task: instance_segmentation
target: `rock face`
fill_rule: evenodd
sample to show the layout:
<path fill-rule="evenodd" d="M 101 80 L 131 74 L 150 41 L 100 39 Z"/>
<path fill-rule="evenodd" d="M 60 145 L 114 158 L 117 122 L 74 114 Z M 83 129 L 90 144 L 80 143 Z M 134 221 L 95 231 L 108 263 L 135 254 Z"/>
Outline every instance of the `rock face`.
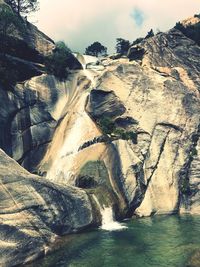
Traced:
<path fill-rule="evenodd" d="M 43 60 L 43 57 L 52 53 L 52 52 L 55 47 L 54 41 L 40 31 L 39 31 L 37 27 L 27 21 L 26 19 L 22 18 L 18 18 L 18 24 L 22 25 L 19 28 L 15 25 L 12 26 L 12 30 L 8 31 L 8 33 L 6 37 L 6 53 L 13 56 L 26 60 L 28 60 L 34 62 L 40 62 L 40 64 Z M 0 1 L 0 6 L 2 7 L 6 5 L 4 1 Z"/>
<path fill-rule="evenodd" d="M 0 232 L 2 236 L 2 259 L 2 264 L 11 266 L 16 257 L 16 251 L 7 247 L 19 247 L 23 250 L 30 238 L 35 246 L 19 257 L 19 263 L 39 254 L 55 235 L 60 235 L 92 225 L 98 224 L 101 219 L 99 206 L 112 207 L 116 218 L 132 217 L 133 215 L 146 216 L 157 214 L 185 213 L 200 214 L 200 145 L 199 141 L 200 129 L 199 123 L 200 105 L 199 91 L 200 87 L 200 47 L 175 28 L 166 33 L 160 33 L 153 37 L 142 41 L 139 45 L 131 47 L 126 58 L 104 58 L 101 63 L 93 58 L 91 64 L 88 57 L 78 55 L 77 57 L 83 65 L 83 70 L 72 71 L 66 82 L 60 82 L 53 77 L 44 73 L 18 84 L 12 92 L 0 87 L 0 147 L 15 160 L 32 173 L 39 174 L 43 177 L 34 176 L 27 172 L 1 152 L 0 157 L 0 177 L 2 181 L 2 206 L 0 218 L 5 225 Z M 10 236 L 11 227 L 15 233 L 16 238 L 13 242 Z M 20 223 L 16 225 L 16 216 L 23 213 Z M 49 50 L 48 45 L 43 43 L 38 50 L 43 46 L 45 53 Z M 28 221 L 30 216 L 34 224 L 33 228 Z"/>
<path fill-rule="evenodd" d="M 67 82 L 60 82 L 52 76 L 44 74 L 38 77 L 36 77 L 17 85 L 13 92 L 2 89 L 0 91 L 0 100 L 1 104 L 0 111 L 1 114 L 0 119 L 0 146 L 11 156 L 17 161 L 29 170 L 33 172 L 37 171 L 36 167 L 43 157 L 48 144 L 52 141 L 52 137 L 56 128 L 60 121 L 67 112 L 69 103 L 72 102 L 78 98 L 77 84 L 81 78 L 75 73 L 73 73 Z M 84 86 L 85 82 L 81 82 L 80 89 Z"/>
<path fill-rule="evenodd" d="M 34 259 L 46 253 L 48 249 L 49 244 L 54 241 L 57 236 L 80 230 L 85 228 L 93 223 L 92 208 L 88 196 L 84 191 L 77 188 L 60 186 L 47 181 L 29 173 L 10 158 L 0 149 L 0 180 L 1 184 L 0 195 L 1 204 L 0 215 L 0 266 L 11 266 L 23 263 Z"/>
<path fill-rule="evenodd" d="M 118 208 L 123 216 L 131 216 L 135 214 L 142 216 L 148 216 L 154 214 L 169 214 L 179 212 L 199 213 L 199 206 L 198 155 L 199 121 L 199 75 L 200 67 L 199 63 L 200 47 L 177 30 L 173 29 L 167 33 L 161 33 L 140 43 L 140 49 L 130 49 L 129 54 L 144 51 L 139 57 L 132 55 L 135 60 L 130 62 L 126 59 L 102 61 L 105 69 L 95 74 L 96 78 L 91 87 L 92 89 L 88 95 L 87 99 L 75 106 L 73 112 L 80 115 L 67 114 L 65 126 L 65 137 L 59 146 L 49 144 L 48 152 L 39 166 L 47 174 L 47 178 L 71 185 L 76 184 L 76 177 L 80 176 L 82 170 L 89 162 L 102 161 L 107 169 L 107 178 L 109 186 L 115 193 L 118 199 Z M 137 144 L 130 138 L 126 139 L 121 135 L 112 134 L 107 139 L 102 138 L 101 126 L 96 122 L 103 117 L 108 117 L 117 128 L 117 132 L 121 131 L 125 134 L 131 130 L 137 134 Z M 74 132 L 70 130 L 79 123 L 81 119 L 81 126 L 74 131 L 79 131 L 77 140 L 73 141 Z M 81 149 L 67 151 L 67 144 L 72 143 Z M 59 130 L 60 125 L 53 137 L 61 140 Z M 65 147 L 66 153 L 58 155 Z M 57 175 L 53 172 L 57 168 Z M 98 181 L 98 176 L 94 182 Z"/>

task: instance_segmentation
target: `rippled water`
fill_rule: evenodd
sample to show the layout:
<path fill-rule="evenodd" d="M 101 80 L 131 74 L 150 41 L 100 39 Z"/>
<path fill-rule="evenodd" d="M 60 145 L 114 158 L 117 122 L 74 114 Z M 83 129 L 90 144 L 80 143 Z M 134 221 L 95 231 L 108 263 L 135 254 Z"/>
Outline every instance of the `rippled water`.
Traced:
<path fill-rule="evenodd" d="M 32 267 L 38 266 L 43 267 L 63 267 L 67 266 L 72 267 L 186 267 L 189 260 L 194 252 L 200 250 L 200 216 L 158 216 L 158 217 L 138 219 L 134 219 L 125 223 L 127 228 L 120 231 L 110 231 L 98 230 L 70 236 L 66 238 L 60 249 L 45 258 L 30 265 Z"/>

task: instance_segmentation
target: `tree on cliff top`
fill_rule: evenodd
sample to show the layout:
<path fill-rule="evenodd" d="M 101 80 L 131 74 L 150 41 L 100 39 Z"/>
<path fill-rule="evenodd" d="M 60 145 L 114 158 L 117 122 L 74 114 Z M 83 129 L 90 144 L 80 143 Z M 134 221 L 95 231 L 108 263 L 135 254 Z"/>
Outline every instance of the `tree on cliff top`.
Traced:
<path fill-rule="evenodd" d="M 10 5 L 14 12 L 18 14 L 19 15 L 23 14 L 21 15 L 29 14 L 31 12 L 37 11 L 39 6 L 38 0 L 5 0 L 5 2 L 9 5 Z"/>
<path fill-rule="evenodd" d="M 99 42 L 94 42 L 94 43 L 87 47 L 85 51 L 86 56 L 87 55 L 96 56 L 96 57 L 101 56 L 106 56 L 107 54 L 107 48 L 104 46 Z"/>
<path fill-rule="evenodd" d="M 116 41 L 117 41 L 116 48 L 116 52 L 123 55 L 126 55 L 131 45 L 129 41 L 122 38 L 117 38 Z"/>
<path fill-rule="evenodd" d="M 155 35 L 153 29 L 151 29 L 147 34 L 145 38 L 146 39 L 153 37 Z"/>
<path fill-rule="evenodd" d="M 198 22 L 198 23 L 185 26 L 181 23 L 180 22 L 176 23 L 176 24 L 175 28 L 182 32 L 183 34 L 194 41 L 200 46 L 200 22 Z M 200 15 L 196 15 L 196 17 L 200 17 Z"/>

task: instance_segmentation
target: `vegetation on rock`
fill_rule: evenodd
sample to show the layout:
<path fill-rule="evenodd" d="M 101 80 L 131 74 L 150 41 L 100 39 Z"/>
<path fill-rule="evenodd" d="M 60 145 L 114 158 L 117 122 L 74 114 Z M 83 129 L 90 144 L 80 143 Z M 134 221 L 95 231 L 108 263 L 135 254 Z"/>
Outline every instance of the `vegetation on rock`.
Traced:
<path fill-rule="evenodd" d="M 85 51 L 86 56 L 87 55 L 96 56 L 96 57 L 101 56 L 106 56 L 107 54 L 107 48 L 104 46 L 99 42 L 94 42 L 94 43 L 87 47 Z"/>
<path fill-rule="evenodd" d="M 23 22 L 22 21 L 19 17 L 14 14 L 12 10 L 8 5 L 4 4 L 3 3 L 0 7 L 0 37 L 1 51 L 3 51 L 6 45 L 7 38 L 17 29 L 23 32 L 24 28 Z"/>
<path fill-rule="evenodd" d="M 200 22 L 198 22 L 198 23 L 185 26 L 179 22 L 177 23 L 176 24 L 175 28 L 182 32 L 184 35 L 193 40 L 199 45 L 200 45 Z M 194 15 L 199 18 L 200 18 L 200 15 Z"/>
<path fill-rule="evenodd" d="M 147 34 L 145 38 L 146 39 L 150 38 L 154 36 L 154 32 L 152 28 Z"/>
<path fill-rule="evenodd" d="M 3 88 L 9 88 L 14 85 L 19 79 L 20 73 L 19 75 L 20 70 L 16 67 L 15 63 L 10 60 L 9 61 L 5 54 L 9 54 L 14 56 L 18 56 L 18 52 L 22 54 L 23 56 L 25 50 L 23 48 L 22 41 L 19 40 L 19 41 L 9 35 L 11 35 L 17 30 L 21 30 L 19 31 L 23 33 L 25 28 L 24 27 L 23 21 L 17 16 L 13 12 L 11 8 L 7 5 L 3 3 L 0 7 L 0 75 L 1 81 L 0 81 Z"/>
<path fill-rule="evenodd" d="M 125 140 L 131 140 L 135 143 L 137 143 L 137 134 L 132 131 L 129 131 L 122 128 L 117 127 L 114 121 L 112 120 L 108 117 L 104 117 L 97 120 L 97 123 L 98 125 L 101 129 L 103 133 L 103 134 L 112 136 L 114 138 Z"/>
<path fill-rule="evenodd" d="M 5 1 L 13 10 L 13 11 L 19 15 L 24 14 L 22 15 L 29 14 L 30 12 L 34 12 L 38 10 L 38 6 L 39 6 L 38 0 L 5 0 Z"/>
<path fill-rule="evenodd" d="M 116 41 L 117 42 L 116 45 L 116 52 L 122 55 L 126 55 L 131 45 L 131 43 L 129 41 L 122 38 L 117 38 Z"/>
<path fill-rule="evenodd" d="M 69 71 L 73 66 L 73 62 L 75 59 L 75 58 L 72 54 L 71 50 L 66 46 L 64 42 L 58 42 L 52 54 L 46 57 L 45 62 L 47 73 L 51 74 L 58 78 L 60 80 L 66 80 L 68 76 L 69 72 Z"/>
<path fill-rule="evenodd" d="M 183 179 L 180 184 L 180 190 L 183 195 L 189 195 L 191 192 L 190 188 L 189 179 Z"/>
<path fill-rule="evenodd" d="M 145 39 L 143 38 L 137 38 L 132 44 L 132 45 L 136 45 L 140 43 Z"/>

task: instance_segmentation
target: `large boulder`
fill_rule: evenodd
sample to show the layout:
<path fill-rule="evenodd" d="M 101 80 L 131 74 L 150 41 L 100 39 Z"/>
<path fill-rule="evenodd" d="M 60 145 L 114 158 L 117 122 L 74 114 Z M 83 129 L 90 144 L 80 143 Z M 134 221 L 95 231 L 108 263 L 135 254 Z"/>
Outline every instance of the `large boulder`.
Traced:
<path fill-rule="evenodd" d="M 0 193 L 0 200 L 1 204 L 0 211 L 0 265 L 4 267 L 12 266 L 24 263 L 31 260 L 46 253 L 50 244 L 59 236 L 69 233 L 78 231 L 90 226 L 93 222 L 92 208 L 88 196 L 83 190 L 72 187 L 62 187 L 42 179 L 29 173 L 19 165 L 12 159 L 7 156 L 1 149 L 0 151 L 0 180 L 1 184 Z"/>

